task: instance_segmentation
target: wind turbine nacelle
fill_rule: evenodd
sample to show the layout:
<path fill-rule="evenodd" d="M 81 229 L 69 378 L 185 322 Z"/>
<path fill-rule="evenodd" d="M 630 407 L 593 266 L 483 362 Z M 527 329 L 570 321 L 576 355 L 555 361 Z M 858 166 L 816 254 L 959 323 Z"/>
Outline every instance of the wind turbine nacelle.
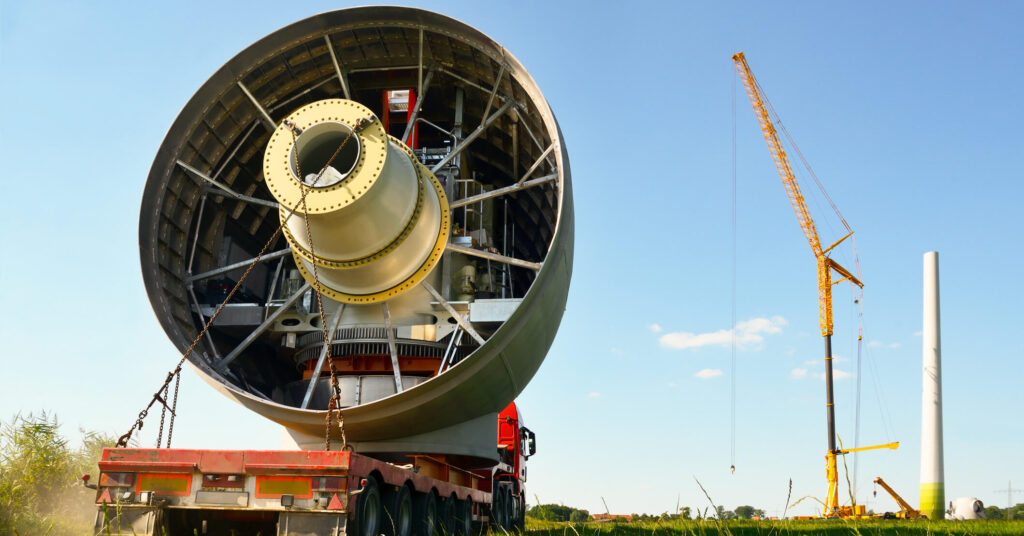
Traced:
<path fill-rule="evenodd" d="M 429 11 L 397 7 L 362 7 L 325 13 L 291 24 L 255 42 L 221 67 L 186 104 L 158 150 L 145 187 L 140 218 L 140 248 L 143 277 L 155 313 L 172 342 L 186 352 L 211 317 L 216 317 L 188 360 L 195 371 L 222 394 L 285 427 L 296 447 L 323 448 L 325 412 L 332 394 L 329 370 L 336 370 L 346 438 L 360 452 L 381 454 L 440 453 L 484 462 L 496 459 L 494 418 L 532 379 L 551 345 L 565 307 L 572 267 L 573 211 L 569 164 L 557 121 L 533 79 L 507 50 L 469 25 Z"/>
<path fill-rule="evenodd" d="M 946 519 L 957 520 L 972 520 L 985 519 L 986 517 L 984 512 L 985 508 L 984 504 L 978 499 L 974 497 L 961 497 L 949 502 L 949 508 L 946 513 Z"/>

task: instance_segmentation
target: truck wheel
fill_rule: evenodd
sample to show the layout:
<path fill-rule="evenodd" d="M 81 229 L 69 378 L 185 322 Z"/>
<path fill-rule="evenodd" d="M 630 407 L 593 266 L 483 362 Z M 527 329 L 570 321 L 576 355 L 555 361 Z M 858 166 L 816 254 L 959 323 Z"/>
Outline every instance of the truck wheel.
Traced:
<path fill-rule="evenodd" d="M 525 499 L 521 494 L 518 499 L 517 516 L 514 524 L 517 531 L 521 533 L 525 533 Z"/>
<path fill-rule="evenodd" d="M 430 491 L 422 494 L 418 493 L 414 503 L 413 520 L 414 518 L 414 528 L 413 532 L 414 536 L 433 536 L 435 530 L 437 525 L 437 506 L 435 497 Z"/>
<path fill-rule="evenodd" d="M 473 507 L 471 498 L 467 498 L 466 500 L 457 502 L 457 511 L 455 524 L 456 534 L 459 536 L 471 536 L 473 532 L 472 509 Z"/>
<path fill-rule="evenodd" d="M 355 536 L 378 536 L 382 510 L 381 496 L 376 481 L 374 477 L 368 476 L 365 484 L 357 498 L 355 521 L 356 529 Z"/>
<path fill-rule="evenodd" d="M 507 487 L 503 487 L 501 493 L 502 497 L 501 518 L 501 527 L 507 531 L 511 531 L 512 527 L 514 507 L 511 490 Z"/>
<path fill-rule="evenodd" d="M 391 495 L 385 505 L 384 527 L 384 533 L 389 536 L 411 536 L 413 524 L 413 509 L 411 493 L 408 487 L 403 485 L 398 487 Z"/>

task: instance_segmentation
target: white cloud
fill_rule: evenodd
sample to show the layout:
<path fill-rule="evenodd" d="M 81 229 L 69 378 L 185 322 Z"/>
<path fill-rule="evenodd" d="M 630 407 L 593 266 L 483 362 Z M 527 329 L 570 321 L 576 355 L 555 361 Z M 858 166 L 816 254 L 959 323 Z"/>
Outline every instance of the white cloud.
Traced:
<path fill-rule="evenodd" d="M 674 388 L 677 386 L 676 382 L 673 382 L 671 381 L 666 383 L 666 385 L 670 388 Z"/>
<path fill-rule="evenodd" d="M 755 318 L 737 323 L 734 329 L 695 334 L 683 331 L 666 333 L 659 338 L 660 345 L 665 348 L 680 350 L 708 346 L 714 346 L 729 347 L 734 337 L 738 349 L 756 349 L 764 340 L 764 335 L 780 333 L 787 322 L 782 316 L 774 316 L 769 318 Z"/>
<path fill-rule="evenodd" d="M 708 379 L 719 376 L 723 374 L 722 370 L 718 369 L 703 369 L 694 374 L 694 378 L 695 377 L 702 379 Z"/>
<path fill-rule="evenodd" d="M 825 376 L 824 372 L 818 372 L 810 373 L 808 368 L 793 368 L 790 373 L 790 377 L 794 379 L 804 379 L 810 376 L 823 380 Z M 853 377 L 855 374 L 839 369 L 833 369 L 833 379 L 837 381 L 847 379 Z"/>
<path fill-rule="evenodd" d="M 874 348 L 883 346 L 881 345 L 883 344 L 879 341 L 873 340 L 869 342 L 868 343 L 868 347 Z"/>
<path fill-rule="evenodd" d="M 921 331 L 916 331 L 912 334 L 917 337 L 921 337 L 923 334 L 923 332 Z"/>
<path fill-rule="evenodd" d="M 656 333 L 657 333 L 661 332 L 663 328 L 658 324 L 654 323 L 650 325 L 649 324 L 648 328 L 651 332 Z"/>
<path fill-rule="evenodd" d="M 901 344 L 897 342 L 895 342 L 887 345 L 887 347 L 893 349 L 900 348 L 901 346 Z"/>
<path fill-rule="evenodd" d="M 601 393 L 600 392 L 592 391 L 593 392 L 589 392 L 586 396 L 589 398 L 597 398 L 601 397 Z"/>
<path fill-rule="evenodd" d="M 819 359 L 813 359 L 802 362 L 804 367 L 821 367 L 824 363 L 824 357 Z M 843 357 L 834 355 L 832 359 L 834 363 L 843 362 L 847 361 L 847 359 Z"/>
<path fill-rule="evenodd" d="M 854 376 L 854 374 L 849 372 L 838 369 L 833 369 L 833 378 L 835 381 L 842 380 L 850 378 Z M 819 379 L 824 380 L 826 374 L 822 373 L 816 373 L 815 376 Z"/>

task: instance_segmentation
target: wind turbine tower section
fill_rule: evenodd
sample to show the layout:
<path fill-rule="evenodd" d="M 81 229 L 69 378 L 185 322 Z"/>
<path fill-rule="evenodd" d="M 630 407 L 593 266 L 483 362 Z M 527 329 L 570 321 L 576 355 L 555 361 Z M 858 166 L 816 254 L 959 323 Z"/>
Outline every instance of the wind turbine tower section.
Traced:
<path fill-rule="evenodd" d="M 943 519 L 945 501 L 944 496 L 944 480 L 941 373 L 940 315 L 938 253 L 933 251 L 924 254 L 923 271 L 923 320 L 922 337 L 923 359 L 922 392 L 921 478 L 920 491 L 920 511 L 930 519 Z"/>

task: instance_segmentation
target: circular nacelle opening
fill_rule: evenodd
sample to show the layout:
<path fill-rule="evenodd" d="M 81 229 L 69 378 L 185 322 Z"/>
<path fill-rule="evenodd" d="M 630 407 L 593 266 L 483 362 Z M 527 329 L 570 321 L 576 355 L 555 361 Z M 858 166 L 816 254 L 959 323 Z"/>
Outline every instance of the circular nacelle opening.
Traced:
<path fill-rule="evenodd" d="M 296 432 L 323 440 L 327 399 L 332 395 L 329 374 L 313 367 L 324 352 L 324 323 L 330 328 L 330 358 L 340 374 L 347 438 L 354 443 L 396 440 L 458 426 L 505 407 L 535 374 L 558 327 L 572 274 L 573 210 L 567 154 L 552 112 L 530 75 L 507 50 L 475 29 L 438 14 L 410 8 L 368 7 L 325 13 L 288 26 L 239 53 L 203 85 L 183 109 L 157 153 L 143 196 L 139 236 L 143 274 L 153 307 L 170 338 L 184 353 L 209 320 L 208 311 L 223 299 L 211 286 L 223 278 L 233 285 L 245 270 L 234 267 L 254 259 L 281 227 L 281 211 L 268 210 L 278 194 L 288 199 L 285 209 L 298 209 L 307 191 L 309 212 L 317 217 L 340 212 L 378 184 L 377 165 L 387 163 L 388 133 L 400 135 L 412 101 L 392 98 L 390 93 L 417 87 L 410 64 L 442 66 L 450 76 L 436 72 L 410 138 L 419 164 L 431 169 L 458 147 L 460 165 L 443 167 L 439 177 L 455 202 L 490 193 L 487 198 L 443 213 L 467 240 L 441 257 L 425 279 L 440 300 L 422 284 L 380 303 L 346 303 L 324 296 L 321 307 L 314 307 L 303 277 L 304 259 L 285 250 L 278 235 L 274 258 L 255 264 L 221 320 L 210 326 L 188 359 L 203 379 L 236 402 Z M 303 130 L 275 129 L 274 156 L 268 162 L 266 138 L 254 99 L 277 126 L 303 108 L 307 111 L 292 124 Z M 335 171 L 311 185 L 302 178 L 320 171 L 360 119 L 376 119 L 331 162 Z M 197 179 L 190 169 L 210 170 L 246 198 L 224 202 L 225 195 Z M 453 142 L 449 133 L 457 124 L 486 125 L 469 145 Z M 450 453 L 494 458 L 493 437 L 483 445 L 461 445 Z M 326 113 L 321 101 L 350 101 L 347 113 Z M 449 317 L 444 301 L 462 315 L 479 339 Z M 529 186 L 511 189 L 532 166 Z M 336 76 L 332 56 L 345 66 L 345 80 Z M 470 264 L 476 269 L 464 271 L 461 288 L 451 277 Z M 295 236 L 308 236 L 304 226 L 297 226 Z M 434 443 L 428 452 L 450 452 Z M 492 435 L 494 423 L 481 421 Z"/>
<path fill-rule="evenodd" d="M 361 150 L 360 139 L 347 124 L 336 122 L 321 122 L 307 128 L 297 136 L 290 154 L 291 170 L 292 176 L 306 185 L 318 188 L 324 188 L 332 186 L 346 179 L 359 161 Z M 317 180 L 317 175 L 329 161 L 330 165 Z M 338 155 L 330 160 L 343 142 L 345 143 Z"/>

